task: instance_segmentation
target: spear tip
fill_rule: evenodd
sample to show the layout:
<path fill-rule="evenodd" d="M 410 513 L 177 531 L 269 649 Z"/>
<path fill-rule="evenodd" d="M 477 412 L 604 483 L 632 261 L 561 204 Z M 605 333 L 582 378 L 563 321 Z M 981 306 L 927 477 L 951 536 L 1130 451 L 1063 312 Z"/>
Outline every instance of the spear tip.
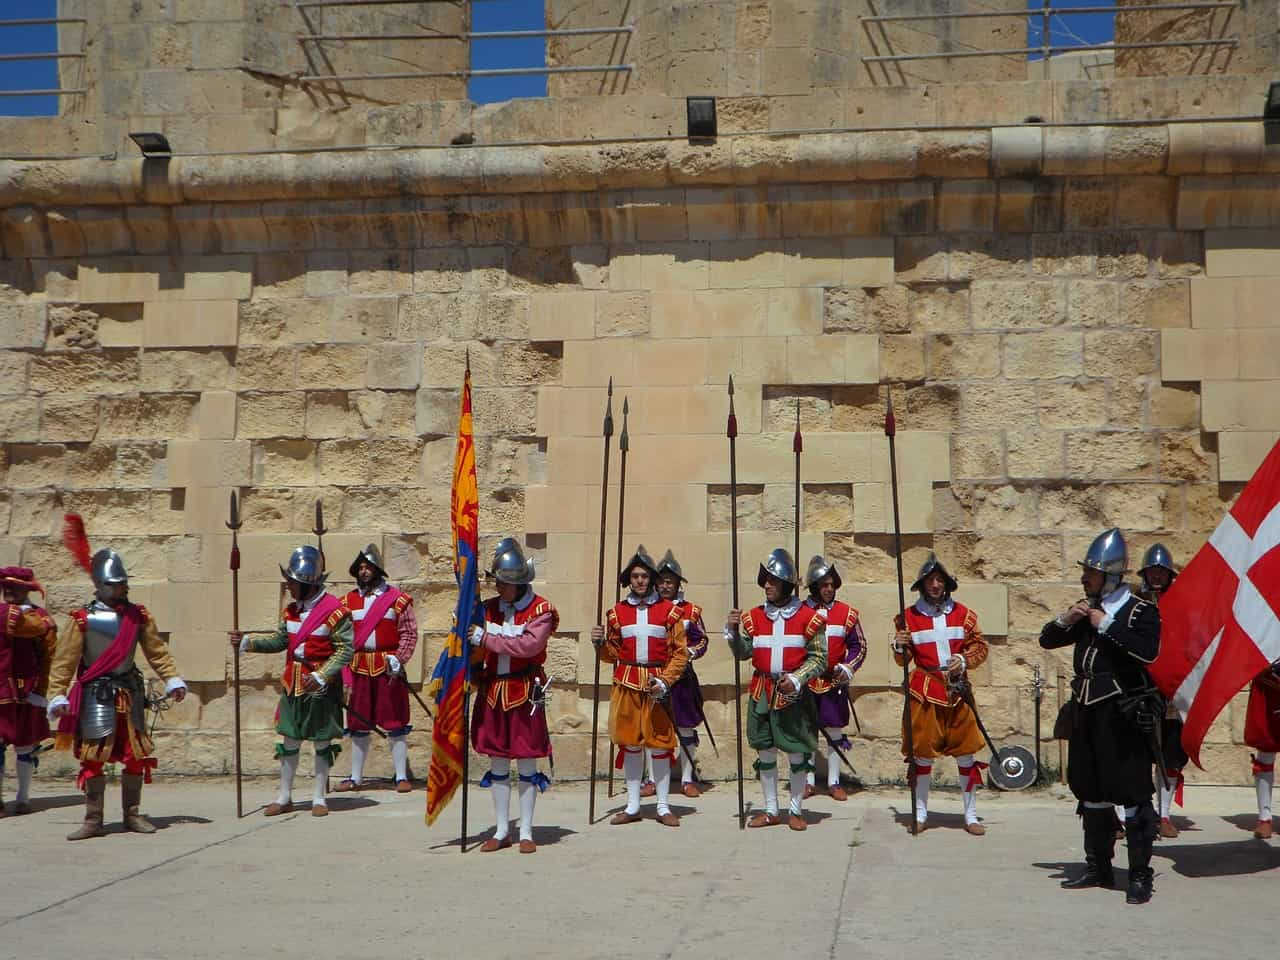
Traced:
<path fill-rule="evenodd" d="M 728 380 L 728 394 L 732 397 L 734 393 L 734 388 L 733 375 L 729 373 Z"/>
<path fill-rule="evenodd" d="M 471 369 L 470 366 L 470 351 L 468 346 L 465 351 L 465 370 L 466 374 L 470 374 Z"/>
<path fill-rule="evenodd" d="M 884 432 L 887 437 L 892 437 L 896 436 L 896 418 L 894 413 L 891 389 L 887 387 L 886 390 L 887 402 L 884 426 Z"/>

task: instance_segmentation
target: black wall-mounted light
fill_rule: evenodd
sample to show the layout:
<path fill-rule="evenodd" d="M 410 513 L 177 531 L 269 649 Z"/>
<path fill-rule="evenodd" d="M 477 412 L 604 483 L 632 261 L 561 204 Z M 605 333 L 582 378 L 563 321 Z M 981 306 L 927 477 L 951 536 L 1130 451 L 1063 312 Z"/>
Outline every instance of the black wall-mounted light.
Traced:
<path fill-rule="evenodd" d="M 716 99 L 712 97 L 686 97 L 687 111 L 687 133 L 689 141 L 711 141 L 717 137 Z"/>
<path fill-rule="evenodd" d="M 156 132 L 138 132 L 129 134 L 130 139 L 137 145 L 144 158 L 166 158 L 172 156 L 172 149 L 167 139 L 163 134 Z"/>

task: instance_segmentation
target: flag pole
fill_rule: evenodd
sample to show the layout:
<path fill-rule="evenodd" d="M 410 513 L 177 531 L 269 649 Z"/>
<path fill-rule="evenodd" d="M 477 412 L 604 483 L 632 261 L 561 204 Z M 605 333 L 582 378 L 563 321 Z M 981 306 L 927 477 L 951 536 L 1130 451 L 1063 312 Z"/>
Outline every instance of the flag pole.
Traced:
<path fill-rule="evenodd" d="M 730 490 L 731 500 L 731 586 L 733 609 L 740 609 L 738 566 L 737 493 L 736 454 L 737 421 L 734 406 L 734 388 L 732 374 L 728 379 L 729 409 L 726 434 L 729 441 Z M 734 650 L 733 656 L 734 676 L 735 734 L 738 787 L 738 809 L 739 829 L 745 829 L 746 819 L 744 789 L 744 767 L 742 743 L 742 695 L 741 664 Z"/>
<path fill-rule="evenodd" d="M 603 607 L 609 461 L 613 431 L 612 398 L 612 377 L 609 377 L 607 399 L 602 431 L 604 444 L 601 492 L 601 507 L 596 615 L 595 624 L 603 624 Z M 592 729 L 590 756 L 589 812 L 588 825 L 595 823 L 595 806 L 596 792 L 601 659 L 600 650 L 597 646 L 595 653 L 593 688 Z"/>
<path fill-rule="evenodd" d="M 470 664 L 471 660 L 468 636 L 459 636 L 463 651 L 463 704 L 461 725 L 462 747 L 462 792 L 460 818 L 460 832 L 459 852 L 463 853 L 467 852 L 469 792 L 469 764 Z M 466 360 L 464 374 L 464 391 L 468 390 L 470 381 L 469 347 L 466 352 Z M 472 563 L 479 563 L 479 557 L 470 558 Z M 457 554 L 457 546 L 455 542 L 455 558 Z"/>
<path fill-rule="evenodd" d="M 896 622 L 905 622 L 905 596 L 897 474 L 896 469 L 896 420 L 893 410 L 891 387 L 886 386 L 887 405 L 883 431 L 888 439 L 894 526 L 894 538 L 896 559 L 899 615 Z M 914 779 L 917 774 L 910 711 L 910 698 L 908 660 L 904 655 L 902 687 L 903 695 L 903 724 L 907 750 L 909 802 L 908 808 L 911 822 L 912 836 L 918 835 L 918 827 L 915 812 L 915 786 Z"/>
<path fill-rule="evenodd" d="M 236 810 L 237 819 L 243 818 L 241 733 L 241 708 L 240 689 L 241 685 L 240 650 L 238 645 L 233 651 L 233 685 L 234 707 L 233 720 L 235 744 L 234 756 L 235 770 Z M 232 582 L 232 606 L 233 632 L 240 633 L 239 606 L 239 582 L 240 556 L 237 533 L 241 526 L 236 491 L 230 493 L 229 520 L 226 525 L 231 531 L 232 539 L 229 564 Z"/>

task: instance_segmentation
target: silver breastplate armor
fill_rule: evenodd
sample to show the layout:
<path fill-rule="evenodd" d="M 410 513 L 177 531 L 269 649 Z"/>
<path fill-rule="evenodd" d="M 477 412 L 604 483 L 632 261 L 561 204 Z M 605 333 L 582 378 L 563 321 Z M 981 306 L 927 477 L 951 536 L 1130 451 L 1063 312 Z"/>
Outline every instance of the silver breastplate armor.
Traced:
<path fill-rule="evenodd" d="M 121 618 L 115 610 L 98 601 L 93 601 L 86 610 L 86 625 L 82 656 L 83 663 L 90 667 L 115 641 L 121 626 Z M 134 644 L 120 664 L 111 673 L 117 676 L 126 674 L 134 669 L 134 658 L 137 647 L 137 638 Z"/>

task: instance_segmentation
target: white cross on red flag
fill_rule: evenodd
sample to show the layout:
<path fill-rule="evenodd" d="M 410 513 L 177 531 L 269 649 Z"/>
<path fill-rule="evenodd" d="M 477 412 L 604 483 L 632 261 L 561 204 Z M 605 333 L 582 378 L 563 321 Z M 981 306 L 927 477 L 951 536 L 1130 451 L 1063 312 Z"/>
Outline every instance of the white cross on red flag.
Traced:
<path fill-rule="evenodd" d="M 1280 442 L 1276 443 L 1209 540 L 1178 577 L 1158 606 L 1162 624 L 1160 654 L 1149 669 L 1161 691 L 1171 697 L 1184 720 L 1183 747 L 1199 766 L 1199 751 L 1207 730 L 1224 707 L 1254 677 L 1280 657 Z"/>

